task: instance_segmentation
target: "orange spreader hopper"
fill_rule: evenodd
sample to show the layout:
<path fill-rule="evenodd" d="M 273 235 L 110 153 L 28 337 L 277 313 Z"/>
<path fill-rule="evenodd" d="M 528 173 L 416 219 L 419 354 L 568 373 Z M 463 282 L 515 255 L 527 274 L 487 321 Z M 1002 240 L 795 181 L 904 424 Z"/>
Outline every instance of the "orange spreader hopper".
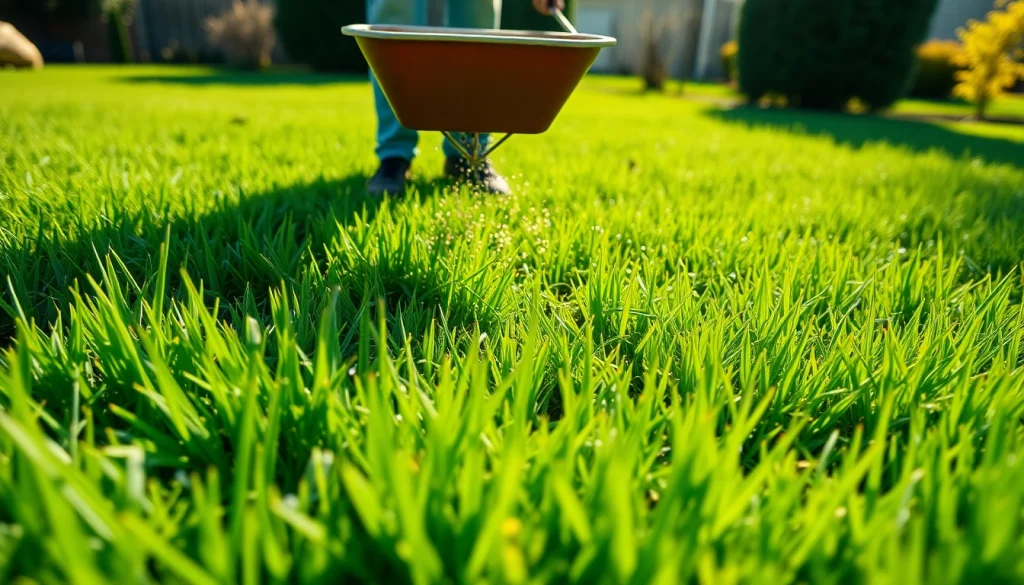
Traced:
<path fill-rule="evenodd" d="M 355 38 L 399 122 L 411 130 L 443 132 L 470 162 L 480 162 L 511 134 L 540 134 L 548 129 L 601 50 L 615 44 L 615 38 L 571 32 L 563 33 L 408 26 L 352 25 L 343 28 L 343 33 Z M 480 133 L 506 133 L 505 137 L 482 153 L 479 138 Z M 556 17 L 571 30 L 571 26 L 556 9 Z M 467 135 L 473 138 L 456 140 L 451 133 Z"/>

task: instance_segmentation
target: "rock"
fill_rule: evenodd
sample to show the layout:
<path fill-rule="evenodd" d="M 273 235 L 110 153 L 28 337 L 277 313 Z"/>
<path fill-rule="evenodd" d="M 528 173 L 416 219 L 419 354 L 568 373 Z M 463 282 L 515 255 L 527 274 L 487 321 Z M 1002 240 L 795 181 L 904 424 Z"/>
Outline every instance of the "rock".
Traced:
<path fill-rule="evenodd" d="M 36 46 L 23 35 L 10 23 L 0 21 L 0 67 L 11 66 L 18 68 L 29 68 L 38 69 L 43 66 L 43 58 Z"/>

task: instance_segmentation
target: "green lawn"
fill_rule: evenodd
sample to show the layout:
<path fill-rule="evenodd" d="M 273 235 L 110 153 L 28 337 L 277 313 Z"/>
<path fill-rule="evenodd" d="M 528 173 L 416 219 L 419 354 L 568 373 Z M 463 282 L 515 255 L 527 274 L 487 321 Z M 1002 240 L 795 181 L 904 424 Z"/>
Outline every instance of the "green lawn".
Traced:
<path fill-rule="evenodd" d="M 971 104 L 957 101 L 944 101 L 913 99 L 909 99 L 898 103 L 894 110 L 898 113 L 945 115 L 967 117 L 974 115 L 974 109 Z M 995 117 L 1015 118 L 1024 124 L 1024 97 L 1017 95 L 1012 95 L 996 101 L 990 106 L 987 115 Z"/>
<path fill-rule="evenodd" d="M 1024 580 L 1024 280 L 1024 128 L 755 110 L 614 90 L 625 83 L 588 79 L 546 135 L 515 137 L 495 155 L 517 193 L 502 199 L 453 190 L 441 183 L 438 135 L 424 136 L 411 194 L 394 201 L 369 200 L 361 190 L 374 165 L 372 99 L 363 80 L 290 75 L 225 75 L 203 69 L 51 67 L 40 73 L 0 73 L 0 582 L 8 583 L 908 583 L 1018 583 Z"/>
<path fill-rule="evenodd" d="M 899 101 L 886 114 L 896 117 L 924 116 L 965 119 L 973 116 L 975 112 L 971 104 L 957 100 L 940 100 L 907 99 Z M 677 82 L 673 81 L 668 84 L 668 91 L 691 99 L 715 102 L 739 102 L 743 98 L 737 91 L 722 83 Z M 1017 125 L 1024 125 L 1024 95 L 1009 95 L 993 102 L 989 107 L 987 114 L 990 118 L 1015 121 Z M 640 81 L 619 77 L 608 77 L 593 81 L 589 84 L 595 88 L 626 93 L 637 93 L 641 87 Z M 1021 137 L 1024 131 L 997 124 L 968 124 L 960 124 L 961 128 L 974 126 L 976 133 L 1006 135 Z"/>

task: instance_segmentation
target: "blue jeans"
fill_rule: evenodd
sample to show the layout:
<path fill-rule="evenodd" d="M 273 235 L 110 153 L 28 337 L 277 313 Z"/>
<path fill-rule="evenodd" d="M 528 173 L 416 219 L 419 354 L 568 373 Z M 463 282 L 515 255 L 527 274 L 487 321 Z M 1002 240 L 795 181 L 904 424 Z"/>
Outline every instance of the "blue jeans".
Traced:
<path fill-rule="evenodd" d="M 378 121 L 376 153 L 379 159 L 398 157 L 411 161 L 418 152 L 418 132 L 402 127 L 395 115 L 372 72 L 370 78 Z M 367 19 L 369 24 L 406 25 L 427 26 L 427 0 L 367 0 Z M 448 26 L 462 28 L 498 28 L 501 0 L 446 0 Z M 458 156 L 458 151 L 445 139 L 443 149 L 446 156 Z M 488 145 L 489 136 L 480 134 L 481 146 Z M 465 137 L 455 136 L 461 141 Z"/>

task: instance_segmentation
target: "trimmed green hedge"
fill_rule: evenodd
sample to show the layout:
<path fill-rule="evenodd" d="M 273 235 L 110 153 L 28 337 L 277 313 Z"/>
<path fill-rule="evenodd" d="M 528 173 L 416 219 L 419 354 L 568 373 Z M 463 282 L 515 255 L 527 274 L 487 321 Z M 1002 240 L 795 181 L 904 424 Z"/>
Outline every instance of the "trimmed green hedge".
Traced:
<path fill-rule="evenodd" d="M 884 109 L 907 93 L 915 65 L 915 47 L 925 39 L 937 0 L 746 0 L 741 13 L 738 62 L 740 91 L 754 101 L 769 95 L 783 97 L 789 106 L 817 109 L 841 110 L 855 97 L 870 110 Z"/>

